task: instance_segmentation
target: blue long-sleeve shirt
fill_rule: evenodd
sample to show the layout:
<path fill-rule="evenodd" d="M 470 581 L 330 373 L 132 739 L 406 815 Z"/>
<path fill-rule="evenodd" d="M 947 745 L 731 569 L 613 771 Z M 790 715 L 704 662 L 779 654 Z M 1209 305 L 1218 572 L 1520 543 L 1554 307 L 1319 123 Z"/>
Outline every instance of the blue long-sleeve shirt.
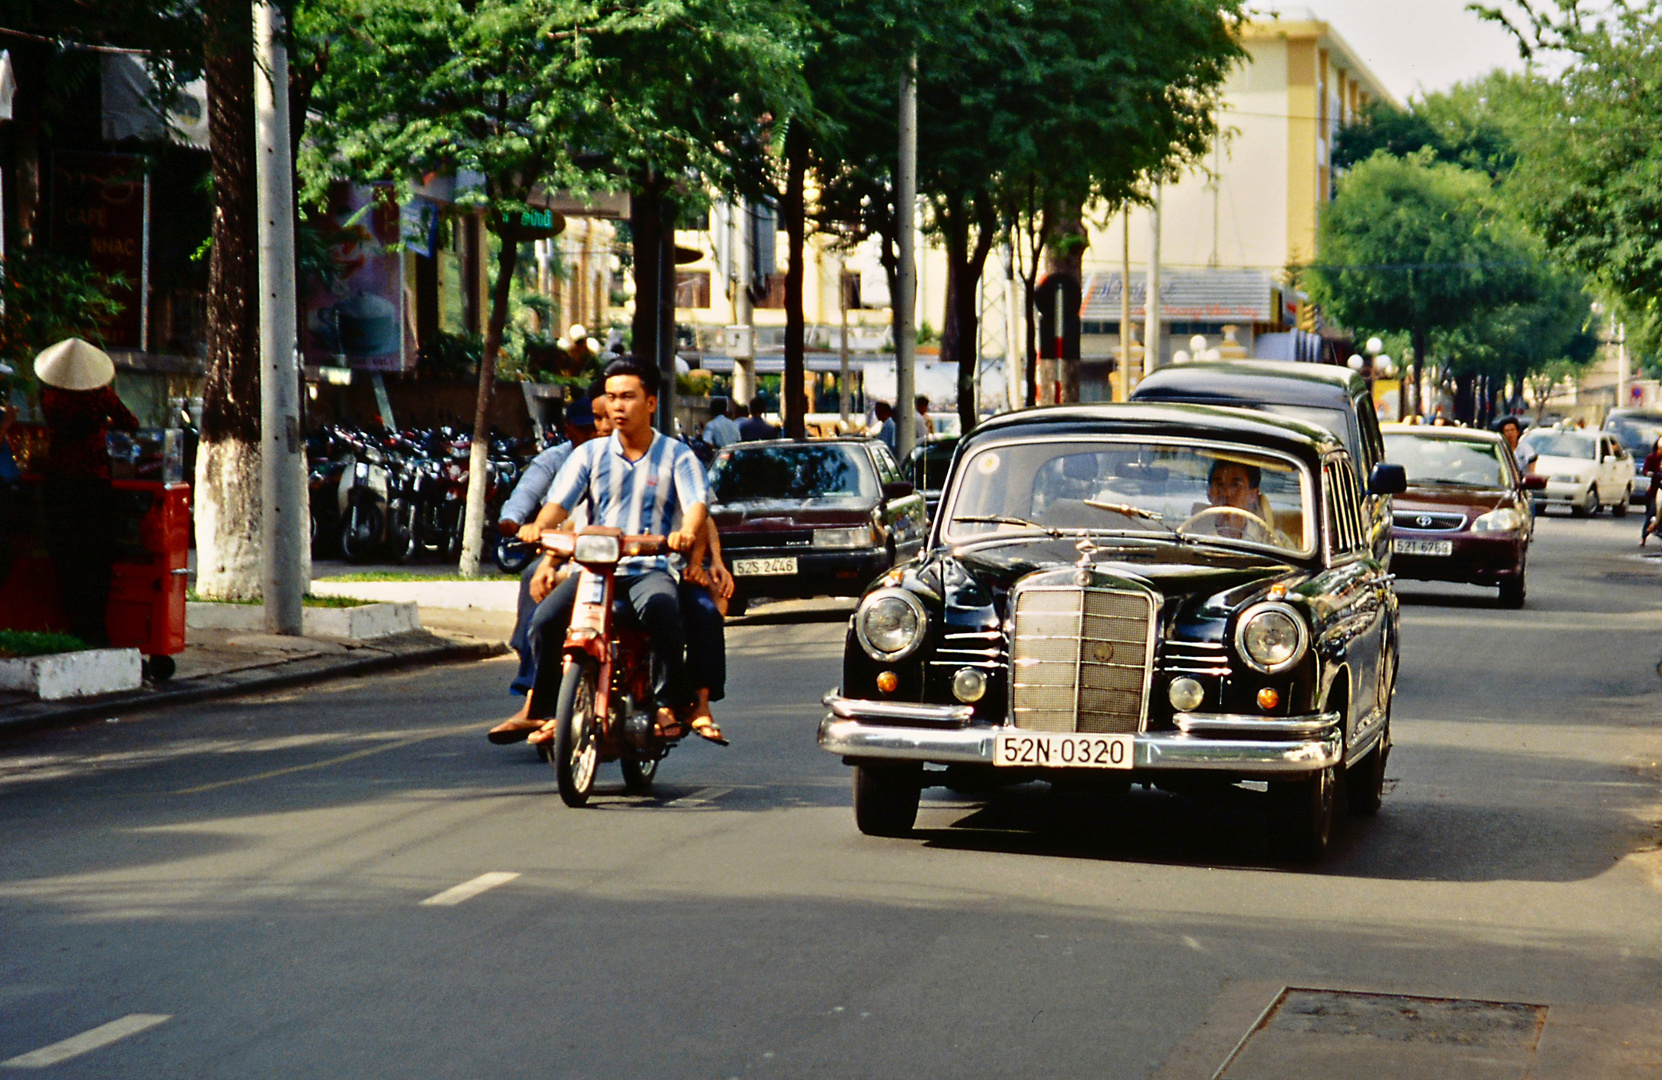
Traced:
<path fill-rule="evenodd" d="M 520 478 L 501 512 L 501 519 L 525 524 L 533 521 L 544 504 L 553 480 L 574 449 L 573 444 L 568 441 L 544 451 L 534 458 Z"/>

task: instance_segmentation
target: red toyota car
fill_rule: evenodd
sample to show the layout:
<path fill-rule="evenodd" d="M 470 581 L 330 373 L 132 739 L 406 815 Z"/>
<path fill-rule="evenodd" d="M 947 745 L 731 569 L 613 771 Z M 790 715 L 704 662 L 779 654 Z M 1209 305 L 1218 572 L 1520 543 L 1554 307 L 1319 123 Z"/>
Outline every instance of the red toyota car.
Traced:
<path fill-rule="evenodd" d="M 1392 527 L 1392 570 L 1399 578 L 1467 583 L 1498 588 L 1501 607 L 1520 608 L 1525 599 L 1527 551 L 1534 523 L 1527 491 L 1542 487 L 1545 477 L 1522 475 L 1501 437 L 1491 432 L 1463 428 L 1392 424 L 1382 426 L 1387 461 L 1405 467 L 1408 490 L 1394 498 Z"/>

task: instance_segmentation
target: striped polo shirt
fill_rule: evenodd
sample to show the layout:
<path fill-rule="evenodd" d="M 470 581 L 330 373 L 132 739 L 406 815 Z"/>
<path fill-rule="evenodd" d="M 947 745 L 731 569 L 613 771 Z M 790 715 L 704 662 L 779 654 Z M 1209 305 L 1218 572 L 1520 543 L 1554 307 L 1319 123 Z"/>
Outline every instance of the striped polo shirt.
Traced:
<path fill-rule="evenodd" d="M 571 512 L 584 498 L 588 499 L 590 523 L 617 528 L 631 535 L 666 535 L 678 525 L 688 507 L 709 502 L 704 468 L 690 448 L 684 443 L 655 431 L 653 441 L 644 456 L 632 462 L 625 455 L 618 433 L 577 446 L 556 476 L 547 497 Z M 620 576 L 670 569 L 667 556 L 625 558 L 617 570 Z"/>

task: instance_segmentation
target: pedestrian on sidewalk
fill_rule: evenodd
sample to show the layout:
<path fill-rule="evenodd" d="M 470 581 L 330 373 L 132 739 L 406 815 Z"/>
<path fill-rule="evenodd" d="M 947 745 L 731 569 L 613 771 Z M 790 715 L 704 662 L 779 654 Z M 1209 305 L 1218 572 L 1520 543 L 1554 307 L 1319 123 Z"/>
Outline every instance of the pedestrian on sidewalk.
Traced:
<path fill-rule="evenodd" d="M 106 437 L 111 430 L 136 431 L 140 424 L 111 388 L 116 373 L 109 355 L 79 338 L 69 338 L 39 353 L 33 367 L 41 385 L 40 404 L 49 432 L 43 490 L 47 528 L 65 613 L 71 633 L 91 646 L 108 644 L 105 616 L 114 554 L 114 501 Z"/>

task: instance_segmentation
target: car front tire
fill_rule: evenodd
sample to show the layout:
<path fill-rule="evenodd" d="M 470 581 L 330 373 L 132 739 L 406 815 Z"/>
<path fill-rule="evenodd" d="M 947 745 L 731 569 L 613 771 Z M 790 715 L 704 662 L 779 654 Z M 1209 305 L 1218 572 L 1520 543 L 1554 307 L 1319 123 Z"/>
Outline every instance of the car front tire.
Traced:
<path fill-rule="evenodd" d="M 885 837 L 904 837 L 911 833 L 915 824 L 922 787 L 922 766 L 906 766 L 858 765 L 853 767 L 853 800 L 856 825 L 866 835 Z"/>
<path fill-rule="evenodd" d="M 1612 506 L 1612 514 L 1616 517 L 1626 517 L 1632 497 L 1632 488 L 1630 484 L 1624 491 L 1622 498 Z"/>
<path fill-rule="evenodd" d="M 1508 609 L 1521 609 L 1524 605 L 1526 594 L 1526 578 L 1521 575 L 1516 578 L 1505 580 L 1498 586 L 1498 602 L 1500 607 Z"/>
<path fill-rule="evenodd" d="M 1332 838 L 1339 784 L 1339 766 L 1334 766 L 1297 780 L 1271 782 L 1269 789 L 1273 824 L 1280 854 L 1291 861 L 1313 863 L 1324 858 Z"/>
<path fill-rule="evenodd" d="M 1345 789 L 1348 813 L 1356 817 L 1372 817 L 1377 815 L 1382 805 L 1386 768 L 1391 745 L 1390 722 L 1388 712 L 1379 741 L 1369 753 L 1346 772 Z"/>
<path fill-rule="evenodd" d="M 1596 513 L 1599 505 L 1599 497 L 1597 488 L 1595 486 L 1590 489 L 1587 497 L 1581 505 L 1572 506 L 1572 515 L 1579 517 L 1587 517 Z"/>

